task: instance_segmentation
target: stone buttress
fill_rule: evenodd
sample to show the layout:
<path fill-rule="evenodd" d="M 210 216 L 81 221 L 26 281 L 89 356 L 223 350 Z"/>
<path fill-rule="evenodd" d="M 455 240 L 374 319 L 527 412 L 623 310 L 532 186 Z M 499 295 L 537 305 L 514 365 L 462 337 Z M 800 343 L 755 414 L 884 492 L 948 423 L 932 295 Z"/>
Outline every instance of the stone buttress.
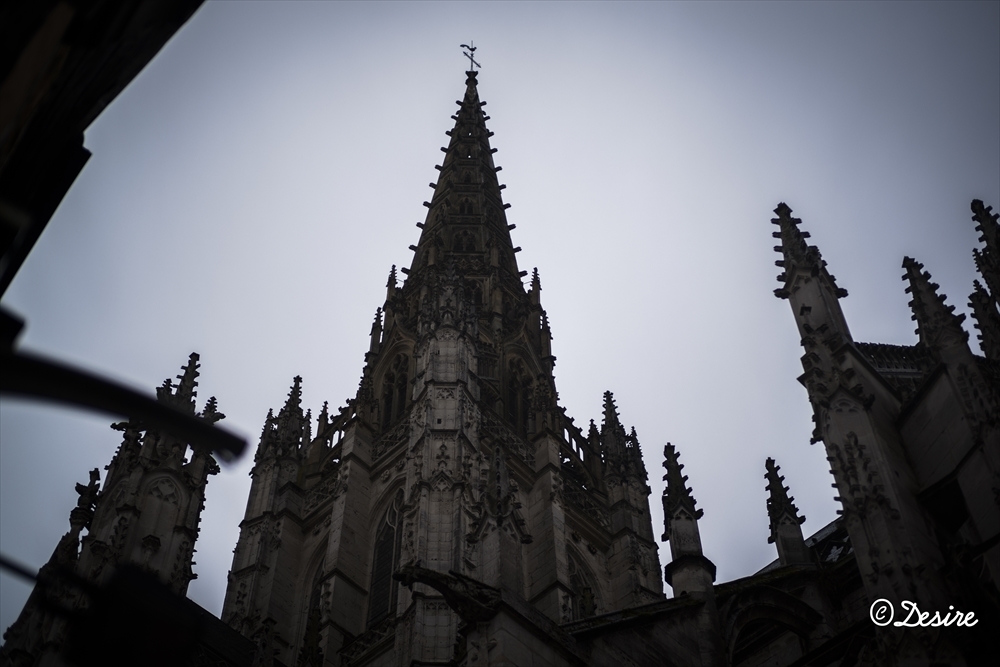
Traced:
<path fill-rule="evenodd" d="M 989 609 L 989 604 L 969 604 L 997 581 L 999 516 L 995 491 L 1000 481 L 1000 438 L 995 364 L 971 352 L 961 316 L 955 316 L 919 263 L 907 257 L 902 262 L 920 342 L 912 346 L 859 343 L 852 338 L 838 300 L 848 294 L 836 284 L 820 254 L 784 203 L 775 208 L 781 273 L 776 296 L 789 301 L 802 338 L 804 373 L 799 379 L 808 391 L 814 414 L 813 442 L 824 442 L 845 522 L 869 599 L 887 598 L 899 609 L 901 600 L 916 601 L 922 609 L 947 610 L 950 605 Z M 901 629 L 880 627 L 865 659 L 930 664 L 940 660 L 963 665 L 961 644 L 971 640 L 971 632 L 962 641 L 939 629 Z M 972 298 L 981 302 L 984 349 L 992 355 L 994 300 L 976 294 Z M 985 584 L 956 579 L 963 558 L 980 558 Z M 996 238 L 996 219 L 976 201 L 972 206 L 986 241 Z M 989 244 L 985 253 L 976 255 L 981 269 L 993 260 Z M 783 559 L 798 557 L 786 550 Z M 996 280 L 984 271 L 987 282 Z"/>

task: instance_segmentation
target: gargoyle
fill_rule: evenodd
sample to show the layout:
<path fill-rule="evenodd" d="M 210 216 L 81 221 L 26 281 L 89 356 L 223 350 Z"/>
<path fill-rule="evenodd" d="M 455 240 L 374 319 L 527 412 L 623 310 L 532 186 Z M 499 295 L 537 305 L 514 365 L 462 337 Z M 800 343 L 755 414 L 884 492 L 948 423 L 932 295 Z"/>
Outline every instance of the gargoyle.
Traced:
<path fill-rule="evenodd" d="M 502 598 L 499 590 L 453 571 L 446 574 L 416 565 L 403 565 L 392 577 L 412 589 L 413 583 L 423 583 L 433 588 L 442 594 L 449 606 L 467 623 L 475 623 L 489 621 L 497 612 Z"/>

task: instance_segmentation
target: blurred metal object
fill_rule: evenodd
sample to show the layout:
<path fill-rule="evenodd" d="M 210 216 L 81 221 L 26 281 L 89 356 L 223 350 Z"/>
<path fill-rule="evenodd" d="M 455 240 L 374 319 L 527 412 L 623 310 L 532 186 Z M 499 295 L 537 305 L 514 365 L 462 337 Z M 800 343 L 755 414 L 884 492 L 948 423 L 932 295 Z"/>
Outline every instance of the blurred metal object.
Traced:
<path fill-rule="evenodd" d="M 224 461 L 232 461 L 243 452 L 247 444 L 245 440 L 196 416 L 185 413 L 117 383 L 60 363 L 7 349 L 0 353 L 0 393 L 24 396 L 82 407 L 139 421 L 167 432 L 197 447 L 205 447 Z"/>

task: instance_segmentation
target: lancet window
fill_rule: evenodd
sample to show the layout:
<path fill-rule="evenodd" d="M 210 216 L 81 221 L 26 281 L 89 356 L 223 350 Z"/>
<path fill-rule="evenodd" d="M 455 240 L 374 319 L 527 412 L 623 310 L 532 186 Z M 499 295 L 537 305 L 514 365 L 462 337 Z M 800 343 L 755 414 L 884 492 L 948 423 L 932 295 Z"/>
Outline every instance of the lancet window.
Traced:
<path fill-rule="evenodd" d="M 397 355 L 390 370 L 384 376 L 382 385 L 381 412 L 381 425 L 384 430 L 401 417 L 405 411 L 407 402 L 408 380 L 408 358 L 404 355 Z"/>
<path fill-rule="evenodd" d="M 311 587 L 302 647 L 297 663 L 302 667 L 321 667 L 323 663 L 323 654 L 320 647 L 321 635 L 321 588 L 322 568 L 318 568 Z"/>
<path fill-rule="evenodd" d="M 577 560 L 572 554 L 567 554 L 570 585 L 573 592 L 573 616 L 574 620 L 590 617 L 596 615 L 597 603 L 594 587 Z"/>
<path fill-rule="evenodd" d="M 399 489 L 390 507 L 386 511 L 375 534 L 375 542 L 372 560 L 371 580 L 369 593 L 368 628 L 372 627 L 392 613 L 396 606 L 399 584 L 392 579 L 392 575 L 398 568 L 400 556 L 401 534 L 401 514 L 403 498 L 403 492 Z"/>
<path fill-rule="evenodd" d="M 526 437 L 527 433 L 528 417 L 530 409 L 531 382 L 523 368 L 522 363 L 510 364 L 508 375 L 505 408 L 507 421 L 520 436 Z"/>

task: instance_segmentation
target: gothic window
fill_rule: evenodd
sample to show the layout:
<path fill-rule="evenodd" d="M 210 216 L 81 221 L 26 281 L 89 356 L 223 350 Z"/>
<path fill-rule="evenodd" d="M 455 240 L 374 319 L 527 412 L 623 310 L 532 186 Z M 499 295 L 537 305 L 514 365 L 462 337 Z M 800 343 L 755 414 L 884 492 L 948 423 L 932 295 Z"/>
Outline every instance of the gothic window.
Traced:
<path fill-rule="evenodd" d="M 382 384 L 381 401 L 381 426 L 383 430 L 387 428 L 402 416 L 406 409 L 408 396 L 408 358 L 401 354 L 396 357 L 391 368 L 384 377 Z"/>
<path fill-rule="evenodd" d="M 392 575 L 398 568 L 400 554 L 401 532 L 401 510 L 403 498 L 402 490 L 399 490 L 389 508 L 383 517 L 375 534 L 375 542 L 372 560 L 371 579 L 369 594 L 368 627 L 372 627 L 392 613 L 396 605 L 399 585 L 392 579 Z"/>
<path fill-rule="evenodd" d="M 573 555 L 567 553 L 570 584 L 573 594 L 573 620 L 591 617 L 596 614 L 597 604 L 594 587 Z"/>
<path fill-rule="evenodd" d="M 302 667 L 323 667 L 323 654 L 320 646 L 321 636 L 320 632 L 321 624 L 321 588 L 322 568 L 318 568 L 311 589 L 302 646 L 298 661 L 298 665 Z"/>
<path fill-rule="evenodd" d="M 473 212 L 473 207 L 472 202 L 468 199 L 463 199 L 460 203 L 460 215 L 471 215 Z"/>
<path fill-rule="evenodd" d="M 512 363 L 509 368 L 507 386 L 507 391 L 505 404 L 507 420 L 517 433 L 523 437 L 527 437 L 527 425 L 530 408 L 531 382 L 527 377 L 522 364 L 518 363 L 516 365 Z"/>

